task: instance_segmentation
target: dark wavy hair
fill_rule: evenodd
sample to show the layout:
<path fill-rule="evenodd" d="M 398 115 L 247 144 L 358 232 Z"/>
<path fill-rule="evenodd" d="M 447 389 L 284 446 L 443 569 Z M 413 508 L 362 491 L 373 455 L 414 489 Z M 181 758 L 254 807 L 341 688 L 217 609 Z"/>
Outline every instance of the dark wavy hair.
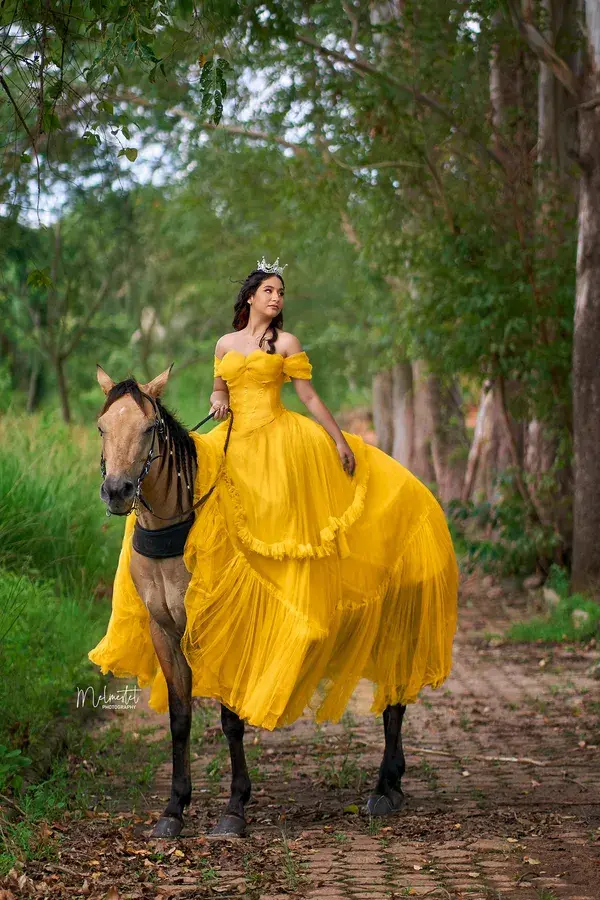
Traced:
<path fill-rule="evenodd" d="M 243 283 L 235 303 L 234 309 L 233 328 L 237 331 L 242 330 L 248 323 L 250 311 L 248 301 L 264 281 L 273 276 L 274 273 L 268 273 L 259 269 L 250 273 Z M 259 344 L 259 349 L 265 340 L 269 347 L 266 353 L 275 354 L 275 345 L 278 334 L 278 330 L 283 328 L 283 313 L 281 310 L 272 320 L 261 337 Z M 281 275 L 276 275 L 281 281 L 285 290 L 285 284 Z M 268 331 L 272 332 L 271 336 L 266 337 Z"/>

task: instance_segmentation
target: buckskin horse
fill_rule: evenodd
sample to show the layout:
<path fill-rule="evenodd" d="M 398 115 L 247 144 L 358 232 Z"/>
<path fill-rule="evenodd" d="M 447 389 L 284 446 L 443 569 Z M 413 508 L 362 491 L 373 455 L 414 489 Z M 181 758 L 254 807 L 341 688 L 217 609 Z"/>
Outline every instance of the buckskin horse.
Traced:
<path fill-rule="evenodd" d="M 194 484 L 201 459 L 197 458 L 196 445 L 186 428 L 162 405 L 160 397 L 168 381 L 170 368 L 145 385 L 131 378 L 116 384 L 99 365 L 96 377 L 107 398 L 97 422 L 102 439 L 101 471 L 103 479 L 100 494 L 109 514 L 125 516 L 136 510 L 130 570 L 134 585 L 148 611 L 152 643 L 167 685 L 172 747 L 172 779 L 170 799 L 153 830 L 152 837 L 175 837 L 182 831 L 184 811 L 191 801 L 190 732 L 192 713 L 192 674 L 180 643 L 186 627 L 185 596 L 191 577 L 182 560 L 186 538 L 196 514 L 202 516 L 202 506 L 212 488 L 194 504 Z M 366 803 L 370 816 L 384 816 L 397 812 L 403 805 L 401 781 L 405 768 L 401 734 L 405 705 L 388 705 L 383 714 L 385 744 L 376 787 Z M 252 790 L 244 752 L 244 721 L 235 713 L 221 704 L 221 724 L 229 746 L 232 775 L 230 801 L 211 835 L 243 836 L 246 826 L 244 811 Z M 229 430 L 225 444 L 226 453 L 233 414 L 230 410 Z"/>

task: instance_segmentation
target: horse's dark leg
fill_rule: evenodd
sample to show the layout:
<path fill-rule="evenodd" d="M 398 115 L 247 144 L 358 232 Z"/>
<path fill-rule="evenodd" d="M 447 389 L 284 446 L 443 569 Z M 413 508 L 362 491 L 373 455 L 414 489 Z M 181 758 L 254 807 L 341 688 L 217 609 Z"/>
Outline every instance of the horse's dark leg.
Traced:
<path fill-rule="evenodd" d="M 218 823 L 211 831 L 211 835 L 232 836 L 244 836 L 246 825 L 244 810 L 245 804 L 250 800 L 251 790 L 251 784 L 247 768 L 243 743 L 244 733 L 244 723 L 237 714 L 221 705 L 221 716 L 222 728 L 229 745 L 232 771 L 231 794 L 227 808 Z"/>
<path fill-rule="evenodd" d="M 405 771 L 405 760 L 402 745 L 401 728 L 406 707 L 398 704 L 385 708 L 383 715 L 384 722 L 385 748 L 383 757 L 379 772 L 378 782 L 374 792 L 369 798 L 367 805 L 367 810 L 371 816 L 384 816 L 392 814 L 400 810 L 404 801 L 404 796 L 401 789 L 401 779 Z"/>
<path fill-rule="evenodd" d="M 183 825 L 183 812 L 185 807 L 189 805 L 191 797 L 190 744 L 191 712 L 191 671 L 181 649 L 179 639 L 176 635 L 168 633 L 151 618 L 150 627 L 154 646 L 167 682 L 168 691 L 170 724 L 172 740 L 172 783 L 170 799 L 152 833 L 152 837 L 175 837 L 181 832 Z"/>

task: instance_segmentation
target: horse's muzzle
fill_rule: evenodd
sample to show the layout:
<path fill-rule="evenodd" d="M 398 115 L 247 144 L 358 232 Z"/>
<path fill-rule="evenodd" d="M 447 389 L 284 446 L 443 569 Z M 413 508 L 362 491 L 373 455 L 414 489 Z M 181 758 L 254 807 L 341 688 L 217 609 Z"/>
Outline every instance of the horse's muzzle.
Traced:
<path fill-rule="evenodd" d="M 129 513 L 132 507 L 135 493 L 135 486 L 133 481 L 125 476 L 114 476 L 108 475 L 100 487 L 100 497 L 106 504 L 111 514 L 118 515 L 125 515 Z"/>

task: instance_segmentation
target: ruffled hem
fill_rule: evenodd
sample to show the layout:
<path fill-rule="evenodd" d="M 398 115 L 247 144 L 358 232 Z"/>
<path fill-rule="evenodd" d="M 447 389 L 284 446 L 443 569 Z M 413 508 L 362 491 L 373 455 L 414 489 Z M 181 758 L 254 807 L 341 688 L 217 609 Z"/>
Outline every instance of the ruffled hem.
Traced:
<path fill-rule="evenodd" d="M 233 519 L 236 533 L 242 544 L 250 550 L 262 556 L 280 560 L 285 558 L 298 559 L 321 559 L 336 553 L 341 558 L 349 557 L 350 553 L 345 533 L 363 514 L 370 471 L 367 455 L 363 452 L 357 464 L 357 482 L 353 500 L 341 516 L 329 516 L 327 525 L 319 530 L 320 544 L 304 543 L 291 539 L 268 543 L 252 534 L 248 527 L 246 515 L 238 490 L 227 472 L 223 471 L 223 479 L 227 487 L 233 508 Z"/>

